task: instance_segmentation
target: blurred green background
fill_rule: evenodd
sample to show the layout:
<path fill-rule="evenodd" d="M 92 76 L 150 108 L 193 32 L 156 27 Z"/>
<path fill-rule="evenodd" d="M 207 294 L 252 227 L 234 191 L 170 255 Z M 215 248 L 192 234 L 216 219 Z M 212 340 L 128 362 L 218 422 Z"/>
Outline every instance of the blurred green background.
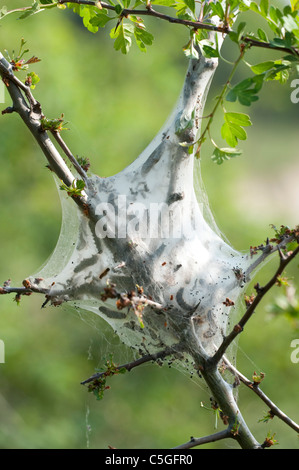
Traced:
<path fill-rule="evenodd" d="M 9 295 L 0 298 L 0 338 L 5 342 L 5 364 L 0 364 L 0 448 L 71 448 L 146 448 L 153 449 L 173 447 L 189 440 L 190 436 L 200 436 L 214 432 L 215 421 L 212 413 L 200 407 L 200 403 L 209 404 L 209 393 L 179 371 L 147 364 L 127 374 L 113 378 L 103 400 L 98 402 L 79 382 L 91 375 L 112 350 L 116 363 L 130 360 L 130 351 L 121 345 L 105 324 L 91 313 L 82 315 L 66 307 L 40 309 L 42 301 L 39 297 L 24 298 L 19 307 Z M 63 113 L 70 129 L 63 134 L 74 154 L 87 156 L 91 160 L 93 172 L 103 176 L 114 174 L 133 161 L 158 131 L 171 111 L 180 92 L 188 62 L 180 49 L 188 40 L 188 31 L 181 27 L 147 21 L 155 35 L 155 44 L 143 55 L 135 46 L 127 57 L 115 51 L 107 28 L 94 35 L 84 30 L 79 19 L 71 11 L 51 11 L 19 22 L 11 15 L 0 23 L 0 49 L 18 50 L 21 38 L 25 38 L 31 54 L 43 59 L 34 68 L 41 80 L 34 92 L 48 118 L 57 118 Z M 254 125 L 248 129 L 249 139 L 242 146 L 244 155 L 219 167 L 212 163 L 208 144 L 202 156 L 202 173 L 216 222 L 235 248 L 243 250 L 263 242 L 271 232 L 269 224 L 293 226 L 298 223 L 299 188 L 298 181 L 298 105 L 290 102 L 291 87 L 289 81 L 284 87 L 272 82 L 262 91 L 260 100 L 250 110 L 228 105 L 229 109 L 250 112 Z M 52 177 L 47 169 L 44 157 L 17 115 L 0 116 L 0 182 L 1 192 L 0 215 L 0 284 L 10 277 L 14 286 L 38 270 L 54 249 L 60 231 L 61 215 L 60 200 Z M 278 406 L 298 422 L 299 418 L 298 401 L 299 365 L 290 361 L 292 339 L 299 338 L 299 331 L 283 317 L 271 318 L 265 308 L 271 300 L 270 294 L 240 337 L 237 366 L 249 378 L 254 370 L 267 373 L 262 388 Z M 298 448 L 298 438 L 295 432 L 276 419 L 266 424 L 258 422 L 268 410 L 262 402 L 245 388 L 240 387 L 239 404 L 257 440 L 263 441 L 269 431 L 275 433 L 280 445 L 274 448 Z M 228 66 L 220 65 L 210 99 L 227 77 Z M 273 260 L 257 276 L 261 285 L 269 276 L 277 260 Z M 266 56 L 260 51 L 248 53 L 247 60 L 253 64 Z M 287 271 L 298 286 L 298 260 Z M 20 0 L 0 1 L 0 6 L 18 7 L 25 4 Z M 225 58 L 234 59 L 237 53 L 226 44 L 223 51 Z M 235 447 L 231 441 L 204 446 L 214 448 Z M 7 96 L 3 108 L 11 104 Z M 271 297 L 279 294 L 277 287 Z"/>

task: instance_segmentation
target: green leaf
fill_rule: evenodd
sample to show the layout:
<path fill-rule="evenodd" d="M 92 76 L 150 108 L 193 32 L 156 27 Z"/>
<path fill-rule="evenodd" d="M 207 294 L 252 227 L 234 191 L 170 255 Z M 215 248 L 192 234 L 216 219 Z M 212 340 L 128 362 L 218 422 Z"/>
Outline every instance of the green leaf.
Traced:
<path fill-rule="evenodd" d="M 199 58 L 199 54 L 197 49 L 195 47 L 193 39 L 191 39 L 186 46 L 183 47 L 183 51 L 186 56 L 187 57 L 191 59 L 197 59 Z"/>
<path fill-rule="evenodd" d="M 154 36 L 143 28 L 135 26 L 134 30 L 134 34 L 136 41 L 137 44 L 139 48 L 142 52 L 146 52 L 146 45 L 152 45 L 154 38 Z"/>
<path fill-rule="evenodd" d="M 203 45 L 202 48 L 203 55 L 207 58 L 219 57 L 219 51 L 216 49 L 208 45 Z"/>
<path fill-rule="evenodd" d="M 174 0 L 154 0 L 150 2 L 152 3 L 150 4 L 155 4 L 157 5 L 170 7 L 174 7 L 176 3 Z"/>
<path fill-rule="evenodd" d="M 8 9 L 7 11 L 7 6 L 3 6 L 0 10 L 0 19 L 5 16 L 6 16 Z"/>
<path fill-rule="evenodd" d="M 105 27 L 105 26 L 109 21 L 113 19 L 113 18 L 108 16 L 108 10 L 103 9 L 98 12 L 97 13 L 92 19 L 91 17 L 90 23 L 92 26 L 99 27 Z"/>
<path fill-rule="evenodd" d="M 195 115 L 195 108 L 194 108 L 191 113 L 192 114 L 188 113 L 187 114 L 183 111 L 180 113 L 175 123 L 175 134 L 179 136 L 183 134 L 186 130 L 191 129 L 192 129 L 194 125 Z"/>
<path fill-rule="evenodd" d="M 232 148 L 223 148 L 215 147 L 214 151 L 211 157 L 214 163 L 218 164 L 218 165 L 222 164 L 225 160 L 228 160 L 237 156 L 241 155 L 242 153 L 240 150 Z"/>
<path fill-rule="evenodd" d="M 255 12 L 260 14 L 260 9 L 259 4 L 258 6 L 255 2 L 251 2 L 250 5 L 250 9 Z"/>
<path fill-rule="evenodd" d="M 260 5 L 260 9 L 263 16 L 266 17 L 268 16 L 269 8 L 269 0 L 261 0 Z"/>
<path fill-rule="evenodd" d="M 225 117 L 229 122 L 240 125 L 241 126 L 250 126 L 253 124 L 252 123 L 249 116 L 247 114 L 241 113 L 231 112 L 227 112 L 226 114 L 225 112 Z"/>
<path fill-rule="evenodd" d="M 35 0 L 34 1 L 30 9 L 24 12 L 19 18 L 20 19 L 26 19 L 26 18 L 31 16 L 43 10 L 40 9 L 40 4 Z"/>
<path fill-rule="evenodd" d="M 30 85 L 30 88 L 33 89 L 37 86 L 36 85 L 40 80 L 39 76 L 34 72 L 31 72 L 27 74 L 26 82 L 27 81 L 28 81 Z"/>
<path fill-rule="evenodd" d="M 184 2 L 190 10 L 194 13 L 195 13 L 195 0 L 183 0 Z"/>
<path fill-rule="evenodd" d="M 115 4 L 115 11 L 117 15 L 120 15 L 122 11 L 123 10 L 121 5 L 117 4 L 116 6 Z"/>
<path fill-rule="evenodd" d="M 261 74 L 269 70 L 274 67 L 275 63 L 275 61 L 268 61 L 264 62 L 251 66 L 251 70 L 256 74 Z"/>
<path fill-rule="evenodd" d="M 222 6 L 220 2 L 218 1 L 215 3 L 211 3 L 211 8 L 215 16 L 218 16 L 220 20 L 224 20 L 225 14 Z"/>
<path fill-rule="evenodd" d="M 98 31 L 98 27 L 101 25 L 96 23 L 98 22 L 93 23 L 93 19 L 99 15 L 102 10 L 100 10 L 96 7 L 87 5 L 89 6 L 80 5 L 72 3 L 68 3 L 67 6 L 72 9 L 74 13 L 78 14 L 82 19 L 83 20 L 83 24 L 90 32 L 95 33 Z M 101 22 L 99 18 L 99 23 Z"/>
<path fill-rule="evenodd" d="M 259 27 L 257 31 L 258 35 L 259 39 L 260 39 L 264 42 L 268 42 L 268 38 L 266 33 L 265 32 L 265 31 L 260 28 Z"/>
<path fill-rule="evenodd" d="M 229 122 L 225 122 L 222 126 L 221 131 L 221 135 L 224 140 L 232 147 L 236 147 L 238 143 L 238 139 L 242 140 L 246 140 L 247 136 L 246 132 L 241 126 Z"/>
<path fill-rule="evenodd" d="M 114 28 L 111 30 L 110 37 L 115 40 L 114 45 L 115 50 L 120 50 L 123 54 L 127 54 L 128 53 L 132 43 L 132 41 L 131 37 L 134 32 L 134 26 L 129 24 L 123 23 L 123 21 L 121 21 L 120 26 L 119 24 L 118 28 Z"/>
<path fill-rule="evenodd" d="M 244 106 L 250 106 L 253 102 L 258 100 L 258 93 L 262 87 L 265 79 L 265 74 L 261 74 L 253 77 L 250 77 L 242 81 L 236 85 L 227 93 L 226 98 L 227 101 L 234 102 L 237 100 Z"/>
<path fill-rule="evenodd" d="M 292 11 L 295 11 L 299 9 L 299 0 L 290 0 Z"/>
<path fill-rule="evenodd" d="M 297 31 L 299 26 L 297 21 L 289 14 L 290 15 L 284 16 L 282 17 L 284 28 L 289 32 Z"/>

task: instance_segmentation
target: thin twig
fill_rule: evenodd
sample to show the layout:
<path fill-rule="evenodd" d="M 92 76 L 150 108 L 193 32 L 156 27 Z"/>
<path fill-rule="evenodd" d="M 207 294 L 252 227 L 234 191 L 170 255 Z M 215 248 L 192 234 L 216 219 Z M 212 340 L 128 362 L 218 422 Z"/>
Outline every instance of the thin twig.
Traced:
<path fill-rule="evenodd" d="M 153 9 L 152 5 L 149 3 L 144 10 L 142 9 L 134 9 L 124 8 L 121 12 L 120 17 L 128 17 L 129 15 L 142 16 L 148 16 L 155 17 L 168 22 L 191 27 L 195 30 L 201 29 L 204 30 L 217 32 L 228 35 L 233 31 L 225 24 L 222 26 L 217 26 L 210 23 L 204 23 L 200 21 L 192 21 L 176 17 L 173 17 L 157 11 Z M 252 47 L 256 47 L 280 51 L 294 55 L 299 57 L 299 53 L 297 49 L 293 47 L 287 48 L 258 40 L 247 36 L 242 36 L 241 40 Z M 115 6 L 104 2 L 88 0 L 73 0 L 72 3 L 103 8 L 108 10 L 115 11 Z M 58 0 L 58 4 L 64 4 L 69 2 L 69 0 Z"/>
<path fill-rule="evenodd" d="M 271 401 L 269 397 L 260 389 L 258 384 L 249 380 L 249 379 L 240 372 L 230 363 L 226 357 L 223 357 L 223 360 L 227 368 L 233 374 L 238 377 L 238 378 L 242 383 L 253 391 L 256 395 L 260 397 L 263 402 L 268 406 L 270 410 L 270 414 L 272 417 L 276 416 L 284 422 L 298 433 L 299 433 L 299 425 L 290 418 L 275 405 L 275 403 Z"/>
<path fill-rule="evenodd" d="M 246 270 L 244 274 L 244 277 L 246 281 L 250 280 L 250 274 L 271 255 L 275 253 L 277 251 L 282 248 L 287 244 L 292 242 L 292 241 L 296 240 L 296 236 L 294 235 L 290 235 L 290 236 L 283 238 L 283 240 L 275 246 L 275 245 L 270 244 L 268 240 L 267 241 L 265 246 L 259 247 L 259 248 L 262 252 L 262 253 Z"/>
<path fill-rule="evenodd" d="M 61 148 L 72 164 L 78 173 L 82 178 L 84 182 L 86 182 L 88 178 L 86 173 L 73 155 L 72 153 L 62 138 L 59 132 L 55 131 L 52 131 L 52 134 L 55 139 Z"/>
<path fill-rule="evenodd" d="M 190 441 L 189 441 L 183 444 L 173 448 L 174 449 L 180 449 L 180 450 L 193 448 L 194 447 L 206 444 L 233 437 L 233 435 L 231 432 L 230 428 L 225 429 L 225 430 L 209 435 L 199 438 L 190 437 Z"/>
<path fill-rule="evenodd" d="M 219 362 L 227 349 L 237 336 L 243 331 L 244 327 L 249 320 L 252 316 L 258 305 L 261 301 L 265 295 L 275 284 L 278 278 L 282 273 L 286 267 L 295 257 L 299 252 L 299 245 L 292 253 L 286 256 L 282 255 L 280 248 L 278 249 L 280 256 L 280 261 L 279 266 L 275 273 L 268 283 L 263 287 L 258 286 L 257 295 L 247 308 L 246 312 L 227 337 L 225 337 L 222 343 L 214 355 L 208 362 L 212 365 Z"/>
<path fill-rule="evenodd" d="M 175 353 L 179 352 L 182 346 L 179 343 L 170 347 L 165 348 L 165 349 L 153 354 L 149 354 L 125 364 L 116 367 L 115 370 L 117 371 L 121 369 L 125 369 L 128 371 L 145 363 L 153 361 L 157 361 L 159 359 L 163 359 L 168 356 Z M 93 375 L 87 379 L 81 382 L 82 385 L 89 383 L 104 376 L 106 372 L 101 372 Z"/>
<path fill-rule="evenodd" d="M 204 23 L 200 21 L 192 21 L 176 17 L 173 17 L 159 12 L 153 9 L 151 4 L 149 3 L 144 10 L 131 9 L 125 8 L 121 11 L 120 17 L 126 17 L 130 15 L 155 17 L 168 22 L 194 28 L 192 29 L 196 30 L 200 29 L 217 32 L 228 35 L 233 31 L 225 24 L 222 26 L 218 26 L 208 23 Z M 294 55 L 299 57 L 299 52 L 296 48 L 292 47 L 287 48 L 262 41 L 246 36 L 242 36 L 241 40 L 252 47 L 256 47 L 280 51 Z M 104 8 L 108 10 L 115 11 L 115 6 L 109 4 L 105 2 L 101 2 L 97 0 L 72 0 L 72 3 L 89 6 Z M 47 5 L 43 5 L 40 11 L 47 9 L 53 8 L 57 5 L 63 5 L 70 2 L 70 0 L 58 0 L 57 3 Z M 8 11 L 4 16 L 13 13 L 30 11 L 29 10 L 33 7 L 29 6 Z"/>

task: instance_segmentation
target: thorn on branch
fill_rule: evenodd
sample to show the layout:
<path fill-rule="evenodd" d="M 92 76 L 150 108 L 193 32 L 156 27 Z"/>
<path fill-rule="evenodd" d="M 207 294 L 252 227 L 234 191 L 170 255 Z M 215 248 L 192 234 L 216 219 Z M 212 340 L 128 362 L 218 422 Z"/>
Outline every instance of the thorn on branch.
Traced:
<path fill-rule="evenodd" d="M 262 286 L 261 287 L 259 283 L 256 283 L 254 286 L 255 291 L 256 289 L 257 294 L 261 294 L 262 293 L 264 288 Z"/>
<path fill-rule="evenodd" d="M 2 115 L 9 114 L 10 114 L 16 111 L 14 107 L 12 106 L 10 107 L 8 107 L 4 109 L 1 113 Z"/>

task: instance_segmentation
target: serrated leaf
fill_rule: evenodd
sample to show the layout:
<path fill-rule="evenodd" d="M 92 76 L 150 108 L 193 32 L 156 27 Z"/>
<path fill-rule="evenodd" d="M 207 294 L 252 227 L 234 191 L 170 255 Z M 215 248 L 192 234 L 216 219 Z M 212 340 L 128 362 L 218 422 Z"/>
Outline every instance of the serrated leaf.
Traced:
<path fill-rule="evenodd" d="M 229 122 L 225 122 L 222 126 L 221 131 L 221 135 L 224 140 L 232 147 L 236 147 L 238 140 L 246 140 L 247 136 L 246 132 L 241 126 Z"/>
<path fill-rule="evenodd" d="M 265 62 L 264 62 L 251 66 L 251 70 L 256 74 L 261 74 L 271 69 L 275 65 L 275 61 L 267 61 Z"/>
<path fill-rule="evenodd" d="M 19 18 L 20 19 L 25 19 L 43 10 L 40 8 L 40 4 L 35 0 L 34 1 L 30 9 L 24 12 Z"/>
<path fill-rule="evenodd" d="M 152 45 L 154 38 L 154 36 L 143 28 L 135 27 L 134 30 L 134 34 L 136 41 L 137 44 L 139 48 L 142 52 L 146 52 L 146 45 Z"/>
<path fill-rule="evenodd" d="M 260 5 L 260 9 L 263 16 L 266 17 L 268 16 L 269 6 L 269 0 L 261 0 Z"/>
<path fill-rule="evenodd" d="M 250 5 L 250 9 L 255 12 L 258 13 L 260 13 L 260 9 L 258 4 L 255 3 L 257 2 L 251 2 Z"/>
<path fill-rule="evenodd" d="M 215 147 L 214 151 L 211 157 L 214 163 L 218 164 L 218 165 L 222 164 L 225 160 L 230 160 L 228 159 L 233 158 L 242 154 L 242 153 L 239 149 L 231 148 L 223 148 Z"/>
<path fill-rule="evenodd" d="M 298 30 L 298 24 L 291 14 L 282 17 L 284 27 L 288 32 L 292 32 Z"/>
<path fill-rule="evenodd" d="M 109 21 L 113 19 L 113 18 L 108 16 L 108 10 L 103 9 L 98 12 L 97 13 L 90 21 L 90 24 L 96 27 L 105 27 L 105 26 Z"/>
<path fill-rule="evenodd" d="M 203 55 L 207 58 L 219 57 L 219 51 L 216 49 L 212 47 L 207 45 L 203 45 L 202 48 Z"/>
<path fill-rule="evenodd" d="M 195 13 L 195 0 L 183 0 L 187 7 L 194 13 Z"/>
<path fill-rule="evenodd" d="M 224 20 L 224 16 L 225 16 L 223 8 L 220 2 L 218 1 L 214 3 L 211 3 L 211 8 L 214 14 L 214 15 L 218 16 L 220 20 Z"/>
<path fill-rule="evenodd" d="M 38 75 L 34 72 L 31 72 L 27 74 L 27 81 L 29 78 L 30 82 L 30 88 L 33 89 L 36 87 L 37 83 L 39 83 L 40 79 Z"/>
<path fill-rule="evenodd" d="M 121 22 L 121 23 L 116 30 L 116 28 L 111 29 L 110 38 L 115 39 L 114 46 L 115 50 L 120 50 L 123 54 L 127 54 L 128 53 L 132 43 L 132 41 L 131 37 L 134 32 L 134 26 L 126 23 Z"/>
<path fill-rule="evenodd" d="M 186 57 L 190 58 L 191 59 L 197 59 L 199 58 L 199 54 L 198 51 L 194 45 L 194 41 L 192 40 L 190 40 L 188 44 L 185 47 L 184 45 L 183 51 Z"/>
<path fill-rule="evenodd" d="M 237 100 L 244 106 L 250 106 L 253 102 L 258 100 L 258 93 L 262 87 L 265 79 L 266 78 L 264 74 L 260 74 L 253 77 L 250 77 L 242 81 L 236 85 L 227 93 L 226 98 L 227 101 L 234 102 Z"/>
<path fill-rule="evenodd" d="M 299 0 L 290 0 L 292 11 L 295 11 L 299 9 Z"/>
<path fill-rule="evenodd" d="M 258 35 L 259 39 L 260 39 L 264 42 L 268 42 L 268 38 L 266 33 L 265 32 L 265 31 L 260 28 L 259 27 L 257 31 Z"/>
<path fill-rule="evenodd" d="M 249 116 L 247 114 L 241 113 L 232 112 L 228 112 L 226 113 L 225 114 L 225 119 L 232 123 L 237 124 L 241 126 L 250 126 L 253 124 L 252 123 Z"/>

